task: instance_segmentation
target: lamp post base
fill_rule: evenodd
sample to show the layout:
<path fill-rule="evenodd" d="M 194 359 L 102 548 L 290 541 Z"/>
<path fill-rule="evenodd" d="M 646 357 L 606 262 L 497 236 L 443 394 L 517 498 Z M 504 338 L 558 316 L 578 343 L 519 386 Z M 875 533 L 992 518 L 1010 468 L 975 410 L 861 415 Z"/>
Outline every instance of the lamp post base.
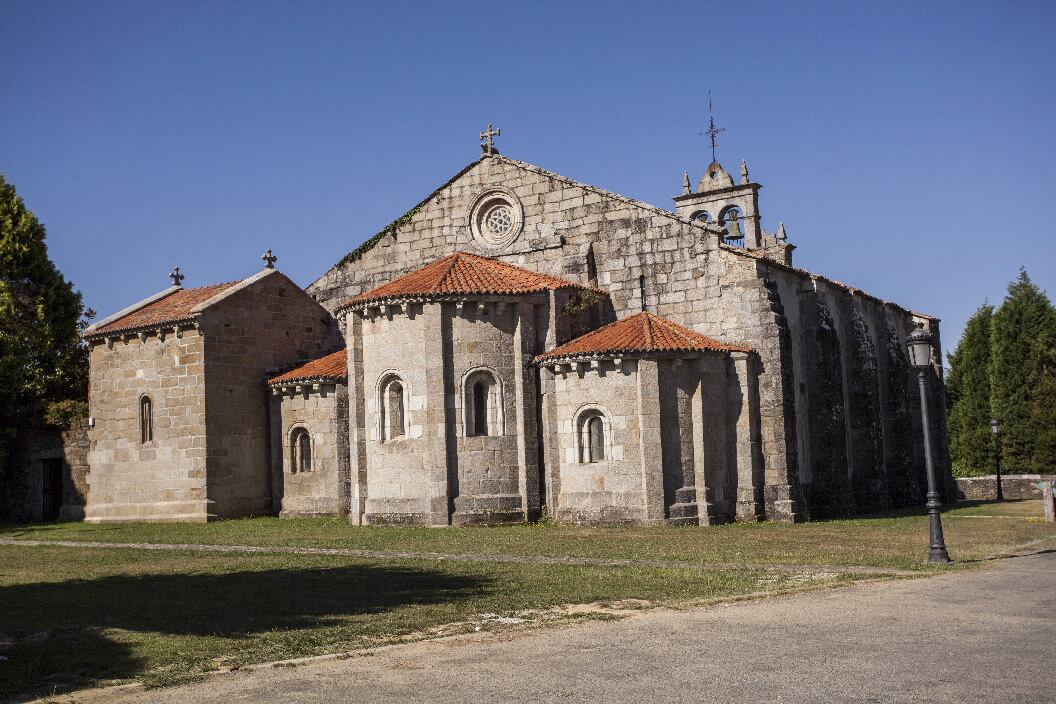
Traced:
<path fill-rule="evenodd" d="M 946 564 L 951 562 L 947 549 L 944 547 L 931 547 L 929 554 L 929 562 L 934 563 Z"/>

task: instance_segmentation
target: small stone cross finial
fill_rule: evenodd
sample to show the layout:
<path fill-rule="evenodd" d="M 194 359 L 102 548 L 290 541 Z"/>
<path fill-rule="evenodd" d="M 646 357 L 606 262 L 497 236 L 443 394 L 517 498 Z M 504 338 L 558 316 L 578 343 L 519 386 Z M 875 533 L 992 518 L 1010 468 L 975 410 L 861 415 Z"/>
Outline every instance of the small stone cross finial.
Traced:
<path fill-rule="evenodd" d="M 177 265 L 173 270 L 168 276 L 171 278 L 174 286 L 180 286 L 185 277 L 181 272 L 180 268 Z"/>
<path fill-rule="evenodd" d="M 275 269 L 275 263 L 278 259 L 278 257 L 274 255 L 270 247 L 263 256 L 262 254 L 262 259 L 265 263 L 266 268 L 271 269 Z"/>
<path fill-rule="evenodd" d="M 501 136 L 501 129 L 494 129 L 492 124 L 489 123 L 486 131 L 482 131 L 480 134 L 482 152 L 486 155 L 490 155 L 495 153 L 494 142 L 494 137 Z"/>

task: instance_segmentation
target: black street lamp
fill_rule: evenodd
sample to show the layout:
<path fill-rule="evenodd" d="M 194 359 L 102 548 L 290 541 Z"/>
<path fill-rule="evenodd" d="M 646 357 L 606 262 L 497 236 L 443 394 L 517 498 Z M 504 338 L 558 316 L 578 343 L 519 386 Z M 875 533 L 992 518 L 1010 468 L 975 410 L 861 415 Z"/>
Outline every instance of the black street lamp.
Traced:
<path fill-rule="evenodd" d="M 932 348 L 932 335 L 924 329 L 922 323 L 917 323 L 917 328 L 907 337 L 907 345 L 911 364 L 917 370 L 920 395 L 926 470 L 928 487 L 926 499 L 930 528 L 930 543 L 929 562 L 948 563 L 950 559 L 944 540 L 940 511 L 941 503 L 936 480 L 932 457 L 931 436 L 928 408 L 926 380 L 925 374 L 931 366 Z"/>
<path fill-rule="evenodd" d="M 996 497 L 997 501 L 1004 501 L 1001 473 L 1001 446 L 999 437 L 1001 430 L 1001 423 L 996 419 L 992 419 L 990 423 L 991 431 L 995 441 L 996 453 Z"/>

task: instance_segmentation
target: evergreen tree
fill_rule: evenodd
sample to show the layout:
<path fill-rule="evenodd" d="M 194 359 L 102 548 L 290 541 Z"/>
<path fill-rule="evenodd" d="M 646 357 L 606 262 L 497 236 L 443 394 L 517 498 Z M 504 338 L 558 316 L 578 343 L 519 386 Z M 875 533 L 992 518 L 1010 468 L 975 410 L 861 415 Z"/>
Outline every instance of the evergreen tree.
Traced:
<path fill-rule="evenodd" d="M 962 338 L 955 351 L 948 356 L 949 366 L 946 389 L 950 446 L 954 475 L 959 476 L 974 476 L 994 473 L 996 462 L 996 448 L 991 431 L 991 326 L 993 307 L 984 303 L 969 320 Z"/>
<path fill-rule="evenodd" d="M 1036 435 L 1032 460 L 1032 473 L 1056 473 L 1056 315 L 1054 320 L 1036 341 L 1031 366 L 1030 387 L 1032 395 L 1031 418 Z"/>
<path fill-rule="evenodd" d="M 1002 423 L 1001 448 L 1002 470 L 1009 473 L 1030 472 L 1034 467 L 1037 431 L 1035 425 L 1034 404 L 1036 396 L 1031 388 L 1032 364 L 1035 358 L 1035 347 L 1039 338 L 1052 328 L 1054 312 L 1051 303 L 1045 295 L 1030 279 L 1025 270 L 1021 269 L 1018 278 L 1008 287 L 1008 293 L 1002 305 L 993 316 L 991 328 L 991 404 L 995 417 Z"/>
<path fill-rule="evenodd" d="M 0 468 L 17 429 L 39 421 L 47 402 L 61 399 L 82 398 L 86 395 L 87 373 L 86 352 L 80 338 L 85 313 L 80 295 L 62 275 L 48 257 L 45 228 L 27 208 L 13 186 L 0 175 Z"/>

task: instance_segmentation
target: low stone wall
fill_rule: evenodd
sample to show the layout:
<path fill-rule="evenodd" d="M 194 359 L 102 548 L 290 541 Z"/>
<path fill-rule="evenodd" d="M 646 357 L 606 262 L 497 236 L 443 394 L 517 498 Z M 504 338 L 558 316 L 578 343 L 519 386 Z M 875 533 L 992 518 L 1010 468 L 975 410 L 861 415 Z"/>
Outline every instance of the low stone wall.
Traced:
<path fill-rule="evenodd" d="M 1041 498 L 1041 491 L 1034 485 L 1041 480 L 1056 481 L 1056 474 L 1015 474 L 1013 475 L 1002 475 L 1001 481 L 1004 498 L 1012 500 Z M 997 498 L 997 487 L 996 474 L 978 477 L 956 478 L 958 500 L 993 500 Z"/>
<path fill-rule="evenodd" d="M 84 505 L 88 490 L 88 429 L 86 420 L 78 420 L 68 429 L 45 428 L 25 430 L 15 449 L 3 487 L 4 496 L 0 497 L 0 520 L 16 522 L 80 519 L 84 517 Z"/>

